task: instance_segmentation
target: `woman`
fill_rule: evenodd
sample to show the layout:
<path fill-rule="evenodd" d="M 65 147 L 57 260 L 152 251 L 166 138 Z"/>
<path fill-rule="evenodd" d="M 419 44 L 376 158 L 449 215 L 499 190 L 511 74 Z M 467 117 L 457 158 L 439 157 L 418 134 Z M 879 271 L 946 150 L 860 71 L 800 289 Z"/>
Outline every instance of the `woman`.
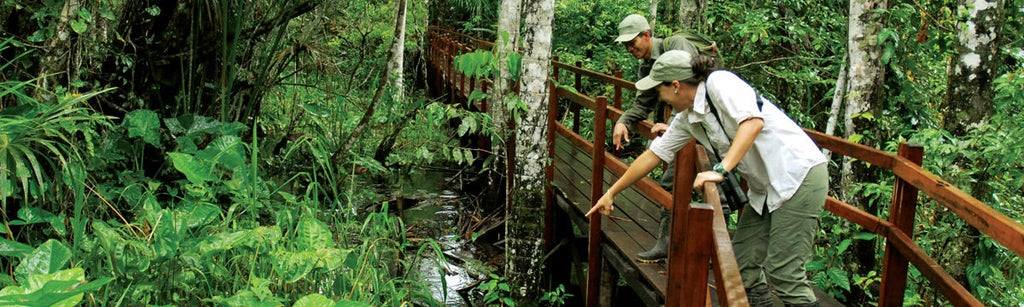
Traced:
<path fill-rule="evenodd" d="M 601 197 L 586 215 L 598 212 L 607 215 L 612 212 L 615 195 L 642 178 L 660 163 L 672 161 L 675 152 L 694 139 L 704 146 L 724 155 L 712 170 L 698 173 L 693 188 L 701 188 L 705 182 L 722 182 L 726 173 L 736 171 L 747 181 L 749 202 L 745 205 L 739 218 L 733 241 L 735 254 L 751 306 L 771 306 L 773 296 L 767 284 L 774 286 L 776 295 L 788 306 L 819 306 L 805 274 L 805 266 L 812 256 L 814 237 L 827 194 L 828 176 L 825 157 L 800 127 L 774 105 L 758 95 L 752 87 L 733 73 L 726 71 L 714 71 L 714 59 L 704 56 L 691 57 L 686 51 L 668 51 L 654 63 L 650 75 L 635 83 L 638 90 L 656 89 L 661 99 L 672 106 L 676 114 L 664 135 L 654 140 L 647 151 L 637 158 L 622 177 Z"/>

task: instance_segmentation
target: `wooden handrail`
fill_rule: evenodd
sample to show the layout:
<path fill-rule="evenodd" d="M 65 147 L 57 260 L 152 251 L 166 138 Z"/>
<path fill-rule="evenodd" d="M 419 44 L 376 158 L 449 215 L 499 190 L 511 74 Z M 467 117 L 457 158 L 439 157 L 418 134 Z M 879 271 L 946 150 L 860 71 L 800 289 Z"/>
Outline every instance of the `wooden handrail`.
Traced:
<path fill-rule="evenodd" d="M 834 214 L 886 239 L 886 248 L 880 305 L 900 305 L 906 281 L 906 263 L 912 264 L 953 304 L 959 306 L 981 305 L 979 301 L 957 282 L 913 241 L 913 223 L 918 192 L 922 192 L 976 228 L 1019 256 L 1024 257 L 1024 225 L 1012 219 L 921 167 L 919 153 L 903 153 L 908 144 L 901 144 L 900 154 L 896 155 L 812 130 L 804 130 L 821 148 L 892 171 L 896 178 L 889 222 L 831 197 L 826 200 L 825 209 Z M 604 118 L 615 121 L 624 114 L 617 106 L 621 106 L 621 88 L 633 90 L 633 83 L 620 77 L 599 73 L 554 60 L 552 66 L 554 80 L 560 77 L 560 70 L 574 73 L 574 91 L 558 88 L 551 82 L 551 135 L 562 134 L 578 147 L 604 161 L 601 165 L 621 177 L 628 166 L 603 150 L 603 133 L 595 133 L 595 143 L 601 135 L 600 146 L 587 141 L 556 121 L 558 100 L 563 99 L 571 103 L 570 109 L 584 107 L 601 113 L 601 127 L 595 127 L 595 131 L 604 131 Z M 722 305 L 744 305 L 745 298 L 720 207 L 716 185 L 704 185 L 704 199 L 716 207 L 710 228 L 692 230 L 686 234 L 710 233 L 712 240 L 705 243 L 683 243 L 672 248 L 690 249 L 687 244 L 699 244 L 714 248 L 710 256 L 718 285 L 718 296 Z M 485 47 L 492 48 L 493 44 L 456 32 L 431 26 L 431 47 L 439 49 L 430 59 L 450 61 L 455 55 L 453 51 Z M 599 103 L 581 92 L 580 77 L 586 77 L 613 86 L 615 91 L 614 106 L 608 106 L 606 100 Z M 634 186 L 663 206 L 671 208 L 680 206 L 672 202 L 673 197 L 650 178 L 645 178 Z M 687 215 L 680 223 L 704 223 L 690 219 L 691 212 L 697 216 L 707 215 L 687 202 L 687 208 L 673 215 Z M 700 150 L 696 157 L 683 163 L 702 171 L 708 168 L 706 158 L 699 158 L 704 153 Z M 460 75 L 448 64 L 442 69 L 450 82 L 460 82 Z M 645 120 L 638 131 L 645 138 L 652 140 L 655 136 L 649 132 L 654 123 Z M 670 284 L 679 269 L 670 262 Z M 577 110 L 573 128 L 578 132 L 579 124 Z M 445 47 L 438 44 L 459 45 L 455 48 Z M 592 198 L 596 199 L 601 193 L 593 192 Z M 672 304 L 679 303 L 673 293 Z M 674 195 L 675 200 L 686 196 Z"/>
<path fill-rule="evenodd" d="M 1024 225 L 999 212 L 905 158 L 897 156 L 869 147 L 851 142 L 819 132 L 805 129 L 809 136 L 821 147 L 836 153 L 855 158 L 892 171 L 898 176 L 953 212 L 980 231 L 986 234 L 1019 256 L 1024 257 Z"/>

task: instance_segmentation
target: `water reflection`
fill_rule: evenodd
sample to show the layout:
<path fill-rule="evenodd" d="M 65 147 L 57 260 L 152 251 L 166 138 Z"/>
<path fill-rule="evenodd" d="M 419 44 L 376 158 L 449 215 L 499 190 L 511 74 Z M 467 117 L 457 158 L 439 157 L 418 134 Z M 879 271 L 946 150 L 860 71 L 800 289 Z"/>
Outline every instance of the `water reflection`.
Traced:
<path fill-rule="evenodd" d="M 427 253 L 426 257 L 416 263 L 416 270 L 420 273 L 421 281 L 430 287 L 433 297 L 447 306 L 471 306 L 472 298 L 467 298 L 487 271 L 487 260 L 481 260 L 480 252 L 475 245 L 466 238 L 467 228 L 466 221 L 474 220 L 472 216 L 476 211 L 470 199 L 456 191 L 459 187 L 453 187 L 450 179 L 442 172 L 414 172 L 404 179 L 395 190 L 396 197 L 403 208 L 398 210 L 406 226 L 406 235 L 410 242 L 421 242 L 427 239 L 432 239 L 440 246 L 444 258 L 440 268 L 434 252 Z"/>

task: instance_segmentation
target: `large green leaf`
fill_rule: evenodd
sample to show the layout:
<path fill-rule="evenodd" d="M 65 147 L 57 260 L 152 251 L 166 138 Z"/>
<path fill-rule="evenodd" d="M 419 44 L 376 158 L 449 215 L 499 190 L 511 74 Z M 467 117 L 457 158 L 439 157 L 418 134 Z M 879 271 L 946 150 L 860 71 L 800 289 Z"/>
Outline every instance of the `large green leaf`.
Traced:
<path fill-rule="evenodd" d="M 0 305 L 41 306 L 65 306 L 69 307 L 76 306 L 82 300 L 84 293 L 92 292 L 97 290 L 114 279 L 110 278 L 102 278 L 91 282 L 87 282 L 84 275 L 84 270 L 80 268 L 73 268 L 48 274 L 39 274 L 28 276 L 24 286 L 10 286 L 0 290 Z"/>
<path fill-rule="evenodd" d="M 321 294 L 310 294 L 303 297 L 296 301 L 293 307 L 314 307 L 331 306 L 336 304 L 334 301 L 328 298 Z"/>
<path fill-rule="evenodd" d="M 369 307 L 372 306 L 368 304 L 363 302 L 343 299 L 333 306 L 338 307 Z"/>
<path fill-rule="evenodd" d="M 177 152 L 172 152 L 167 155 L 169 155 L 175 168 L 186 176 L 189 181 L 194 184 L 202 184 L 217 179 L 213 171 L 213 165 L 207 161 L 197 159 L 191 155 Z"/>
<path fill-rule="evenodd" d="M 218 306 L 243 307 L 278 307 L 283 305 L 279 302 L 273 301 L 274 300 L 268 301 L 261 300 L 255 296 L 255 294 L 248 290 L 241 290 L 234 296 L 227 298 L 216 296 L 205 301 L 213 304 L 214 303 Z"/>
<path fill-rule="evenodd" d="M 7 239 L 0 238 L 0 256 L 10 256 L 14 257 L 21 258 L 26 256 L 33 251 L 32 247 L 28 245 L 13 241 L 5 240 Z"/>
<path fill-rule="evenodd" d="M 850 280 L 846 272 L 839 268 L 831 268 L 827 271 L 828 275 L 830 281 L 837 286 L 849 292 L 850 290 Z"/>
<path fill-rule="evenodd" d="M 190 229 L 203 226 L 213 221 L 221 215 L 221 208 L 208 203 L 197 203 L 195 204 L 185 205 L 176 210 L 184 211 L 186 217 L 183 221 L 186 227 Z"/>
<path fill-rule="evenodd" d="M 50 239 L 28 254 L 21 262 L 15 270 L 15 275 L 21 278 L 37 274 L 48 274 L 56 272 L 64 268 L 70 263 L 71 253 L 70 249 L 61 242 L 53 239 Z"/>
<path fill-rule="evenodd" d="M 290 282 L 294 282 L 306 276 L 314 268 L 317 263 L 317 255 L 312 251 L 293 252 L 279 251 L 273 255 L 274 265 L 274 270 L 283 281 Z"/>
<path fill-rule="evenodd" d="M 159 147 L 161 146 L 161 142 L 159 130 L 160 126 L 159 117 L 157 113 L 150 110 L 136 110 L 126 114 L 124 123 L 129 133 L 129 137 L 141 137 L 143 141 L 154 146 Z"/>
<path fill-rule="evenodd" d="M 198 245 L 199 253 L 204 255 L 209 253 L 227 250 L 231 249 L 243 243 L 251 237 L 250 231 L 237 231 L 239 232 L 224 233 L 220 233 L 209 237 L 201 241 Z"/>
<path fill-rule="evenodd" d="M 241 167 L 246 164 L 246 156 L 244 148 L 244 144 L 239 137 L 232 135 L 226 135 L 218 138 L 213 141 L 204 149 L 197 153 L 195 157 L 202 160 L 219 163 L 223 165 L 228 169 L 233 169 Z"/>
<path fill-rule="evenodd" d="M 151 242 L 154 250 L 158 258 L 169 258 L 175 255 L 183 239 L 182 223 L 181 220 L 186 219 L 181 212 L 175 211 L 164 210 L 154 231 Z"/>
<path fill-rule="evenodd" d="M 334 248 L 335 246 L 330 230 L 322 221 L 313 218 L 303 217 L 298 224 L 296 230 L 296 234 L 295 247 L 300 250 L 317 250 L 325 248 Z"/>
<path fill-rule="evenodd" d="M 46 223 L 50 222 L 57 217 L 52 213 L 44 209 L 36 207 L 23 207 L 18 210 L 17 216 L 20 219 L 9 222 L 10 225 L 24 225 L 40 223 Z"/>

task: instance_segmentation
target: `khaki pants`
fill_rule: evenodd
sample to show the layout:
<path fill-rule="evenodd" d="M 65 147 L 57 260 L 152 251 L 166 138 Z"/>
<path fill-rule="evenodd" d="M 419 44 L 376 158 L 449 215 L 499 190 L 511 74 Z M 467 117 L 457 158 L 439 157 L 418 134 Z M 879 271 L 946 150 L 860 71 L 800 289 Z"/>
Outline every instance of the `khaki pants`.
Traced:
<path fill-rule="evenodd" d="M 817 301 L 805 272 L 805 265 L 812 259 L 814 238 L 819 225 L 819 217 L 824 205 L 828 189 L 828 173 L 826 163 L 811 168 L 808 174 L 794 196 L 773 212 L 762 211 L 764 215 L 758 215 L 747 203 L 739 219 L 733 242 L 735 253 L 745 288 L 751 288 L 767 283 L 773 285 L 777 295 L 785 304 L 799 304 Z"/>

